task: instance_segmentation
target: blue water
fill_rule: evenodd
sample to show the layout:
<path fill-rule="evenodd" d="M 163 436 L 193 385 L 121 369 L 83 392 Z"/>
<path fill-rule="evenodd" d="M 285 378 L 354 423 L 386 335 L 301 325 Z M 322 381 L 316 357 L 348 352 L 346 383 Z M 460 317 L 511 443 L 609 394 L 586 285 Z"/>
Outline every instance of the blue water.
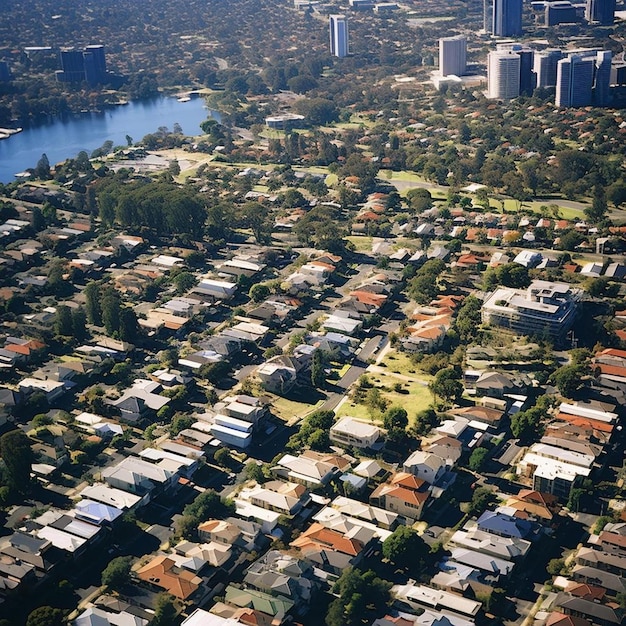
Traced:
<path fill-rule="evenodd" d="M 157 131 L 160 126 L 165 126 L 172 130 L 174 124 L 179 123 L 186 135 L 201 135 L 199 124 L 210 115 L 201 96 L 181 104 L 176 98 L 162 97 L 156 99 L 131 102 L 126 105 L 110 107 L 101 112 L 92 112 L 51 119 L 24 128 L 22 132 L 0 142 L 0 182 L 5 183 L 15 180 L 15 174 L 35 166 L 43 153 L 47 155 L 51 165 L 76 156 L 83 149 L 89 154 L 109 139 L 116 145 L 126 145 L 126 135 L 130 135 L 136 143 L 146 135 Z"/>

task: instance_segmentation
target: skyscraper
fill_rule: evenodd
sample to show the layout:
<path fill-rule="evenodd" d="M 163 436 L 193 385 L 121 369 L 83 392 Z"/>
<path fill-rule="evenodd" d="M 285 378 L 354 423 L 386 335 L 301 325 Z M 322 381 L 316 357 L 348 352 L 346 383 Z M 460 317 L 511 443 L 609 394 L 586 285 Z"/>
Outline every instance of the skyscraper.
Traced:
<path fill-rule="evenodd" d="M 104 47 L 103 45 L 90 45 L 85 48 L 83 55 L 85 71 L 85 78 L 88 84 L 93 85 L 106 82 L 106 63 Z"/>
<path fill-rule="evenodd" d="M 488 58 L 488 98 L 506 100 L 518 97 L 520 93 L 520 74 L 521 60 L 520 55 L 513 51 L 509 50 L 497 50 L 489 53 Z"/>
<path fill-rule="evenodd" d="M 330 51 L 332 55 L 341 58 L 346 57 L 349 53 L 349 36 L 347 18 L 343 15 L 331 15 L 329 18 L 330 44 Z"/>
<path fill-rule="evenodd" d="M 570 54 L 567 58 L 560 60 L 557 65 L 557 78 L 555 103 L 557 107 L 577 107 L 588 106 L 592 104 L 592 91 L 596 57 L 583 54 Z"/>
<path fill-rule="evenodd" d="M 557 62 L 563 58 L 563 53 L 557 49 L 546 49 L 546 50 L 535 52 L 533 66 L 533 71 L 536 77 L 536 87 L 541 88 L 550 88 L 556 86 L 557 72 Z"/>
<path fill-rule="evenodd" d="M 492 33 L 497 36 L 509 37 L 512 36 L 518 36 L 522 34 L 522 0 L 493 0 L 492 13 Z"/>
<path fill-rule="evenodd" d="M 592 22 L 604 25 L 610 25 L 614 23 L 614 19 L 616 6 L 616 0 L 587 0 L 585 10 L 585 18 L 587 22 Z"/>
<path fill-rule="evenodd" d="M 528 46 L 520 43 L 505 43 L 497 45 L 497 50 L 513 52 L 519 55 L 520 59 L 520 68 L 519 95 L 532 95 L 536 85 L 536 77 L 533 71 L 534 53 L 536 52 Z"/>
<path fill-rule="evenodd" d="M 610 92 L 612 61 L 612 55 L 611 51 L 601 51 L 597 53 L 595 67 L 595 72 L 593 86 L 593 103 L 597 106 L 607 106 L 611 99 L 611 90 Z"/>
<path fill-rule="evenodd" d="M 80 82 L 85 79 L 85 72 L 83 54 L 81 51 L 70 48 L 60 49 L 59 56 L 62 70 L 56 73 L 57 79 L 61 82 L 67 82 L 69 83 Z"/>
<path fill-rule="evenodd" d="M 448 37 L 439 39 L 439 69 L 442 76 L 454 75 L 459 76 L 464 75 L 466 68 L 466 61 L 467 41 L 465 36 L 457 36 L 453 37 Z"/>

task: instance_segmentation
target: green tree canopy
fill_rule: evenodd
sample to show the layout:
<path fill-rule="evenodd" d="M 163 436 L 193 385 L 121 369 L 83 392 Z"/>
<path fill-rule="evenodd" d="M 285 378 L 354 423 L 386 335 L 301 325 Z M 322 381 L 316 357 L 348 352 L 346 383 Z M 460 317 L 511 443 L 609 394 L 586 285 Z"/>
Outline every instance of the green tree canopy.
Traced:
<path fill-rule="evenodd" d="M 42 606 L 33 610 L 28 616 L 26 622 L 26 626 L 65 626 L 65 612 L 61 609 L 48 606 Z"/>
<path fill-rule="evenodd" d="M 32 463 L 34 459 L 29 439 L 22 431 L 17 429 L 8 432 L 0 437 L 0 457 L 4 464 L 4 468 L 7 481 L 10 487 L 20 493 L 25 493 L 29 491 L 31 484 L 31 480 L 30 475 Z"/>
<path fill-rule="evenodd" d="M 102 584 L 107 586 L 109 589 L 119 591 L 130 579 L 130 575 L 133 557 L 125 556 L 121 556 L 112 559 L 102 572 Z"/>
<path fill-rule="evenodd" d="M 383 557 L 400 567 L 410 567 L 413 571 L 413 568 L 423 566 L 423 561 L 429 552 L 429 547 L 415 530 L 406 526 L 398 526 L 388 538 L 383 541 L 382 548 Z"/>

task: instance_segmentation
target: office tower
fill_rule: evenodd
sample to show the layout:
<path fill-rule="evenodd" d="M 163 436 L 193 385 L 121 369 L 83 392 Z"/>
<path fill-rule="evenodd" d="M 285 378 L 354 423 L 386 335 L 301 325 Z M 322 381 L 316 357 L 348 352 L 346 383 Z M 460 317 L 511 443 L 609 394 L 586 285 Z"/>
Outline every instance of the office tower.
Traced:
<path fill-rule="evenodd" d="M 563 23 L 576 23 L 578 20 L 576 9 L 569 1 L 558 1 L 558 2 L 545 3 L 545 26 L 554 26 Z"/>
<path fill-rule="evenodd" d="M 103 45 L 90 45 L 85 48 L 83 55 L 85 71 L 85 78 L 88 84 L 93 85 L 106 82 L 107 75 L 105 54 Z"/>
<path fill-rule="evenodd" d="M 497 45 L 497 50 L 513 52 L 519 55 L 520 59 L 520 68 L 519 95 L 532 95 L 536 85 L 536 77 L 533 71 L 534 55 L 535 51 L 531 48 L 521 43 L 506 43 Z"/>
<path fill-rule="evenodd" d="M 588 106 L 592 104 L 592 91 L 596 57 L 587 55 L 583 54 L 571 54 L 566 58 L 559 61 L 557 65 L 557 78 L 555 103 L 557 107 L 577 107 Z"/>
<path fill-rule="evenodd" d="M 488 98 L 505 100 L 515 98 L 520 95 L 520 68 L 521 62 L 520 55 L 513 51 L 509 50 L 497 50 L 489 53 L 488 58 Z"/>
<path fill-rule="evenodd" d="M 346 57 L 349 53 L 349 36 L 347 18 L 343 15 L 331 15 L 329 19 L 330 43 L 330 51 L 332 55 L 341 58 Z"/>
<path fill-rule="evenodd" d="M 454 75 L 461 76 L 465 73 L 466 67 L 466 61 L 467 41 L 464 36 L 457 36 L 453 37 L 448 37 L 439 39 L 439 69 L 442 76 Z"/>
<path fill-rule="evenodd" d="M 587 0 L 585 10 L 585 18 L 587 22 L 592 22 L 604 25 L 610 25 L 614 23 L 614 18 L 616 6 L 616 0 Z"/>
<path fill-rule="evenodd" d="M 607 106 L 611 99 L 610 82 L 611 84 L 611 67 L 612 55 L 611 51 L 602 51 L 597 53 L 595 65 L 595 74 L 593 84 L 593 104 L 596 106 Z"/>
<path fill-rule="evenodd" d="M 56 73 L 57 79 L 61 82 L 66 82 L 71 83 L 84 81 L 85 77 L 85 70 L 84 65 L 83 52 L 72 48 L 60 49 L 59 56 L 62 69 Z"/>
<path fill-rule="evenodd" d="M 563 58 L 563 53 L 557 49 L 549 49 L 541 51 L 534 52 L 533 71 L 536 77 L 536 88 L 550 88 L 556 86 L 557 72 L 557 62 Z"/>
<path fill-rule="evenodd" d="M 512 36 L 518 36 L 522 34 L 522 0 L 493 0 L 492 33 L 497 36 L 509 37 Z"/>
<path fill-rule="evenodd" d="M 492 33 L 493 17 L 493 0 L 483 0 L 483 31 L 486 33 Z"/>
<path fill-rule="evenodd" d="M 626 85 L 626 62 L 622 62 L 617 64 L 612 65 L 611 74 L 611 79 L 610 83 L 613 85 L 617 85 L 619 86 Z"/>

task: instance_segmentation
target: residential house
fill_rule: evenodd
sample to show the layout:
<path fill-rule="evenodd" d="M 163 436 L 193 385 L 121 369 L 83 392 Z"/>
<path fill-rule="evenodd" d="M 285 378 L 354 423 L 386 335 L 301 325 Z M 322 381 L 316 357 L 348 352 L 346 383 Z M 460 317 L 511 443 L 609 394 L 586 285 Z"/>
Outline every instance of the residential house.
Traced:
<path fill-rule="evenodd" d="M 444 476 L 448 469 L 446 460 L 432 453 L 419 450 L 412 453 L 405 461 L 403 465 L 403 471 L 409 473 L 418 478 L 419 478 L 432 485 L 438 483 Z"/>
<path fill-rule="evenodd" d="M 430 496 L 427 482 L 409 473 L 401 472 L 392 476 L 387 483 L 380 484 L 370 495 L 369 501 L 371 505 L 399 514 L 404 522 L 410 524 L 420 519 L 425 504 Z"/>
<path fill-rule="evenodd" d="M 278 477 L 291 480 L 312 489 L 328 484 L 332 478 L 339 476 L 341 469 L 333 457 L 327 462 L 319 458 L 303 455 L 296 456 L 289 454 L 285 454 L 271 470 Z"/>
<path fill-rule="evenodd" d="M 175 489 L 179 476 L 174 472 L 139 458 L 135 457 L 126 457 L 115 465 L 107 467 L 101 471 L 102 478 L 109 486 L 141 496 L 146 502 L 161 493 Z"/>
<path fill-rule="evenodd" d="M 139 580 L 147 584 L 151 587 L 155 587 L 172 595 L 181 600 L 187 600 L 193 597 L 198 591 L 202 583 L 202 579 L 190 572 L 180 567 L 176 566 L 175 561 L 164 555 L 159 555 L 152 559 L 150 562 L 136 570 L 135 575 Z"/>

